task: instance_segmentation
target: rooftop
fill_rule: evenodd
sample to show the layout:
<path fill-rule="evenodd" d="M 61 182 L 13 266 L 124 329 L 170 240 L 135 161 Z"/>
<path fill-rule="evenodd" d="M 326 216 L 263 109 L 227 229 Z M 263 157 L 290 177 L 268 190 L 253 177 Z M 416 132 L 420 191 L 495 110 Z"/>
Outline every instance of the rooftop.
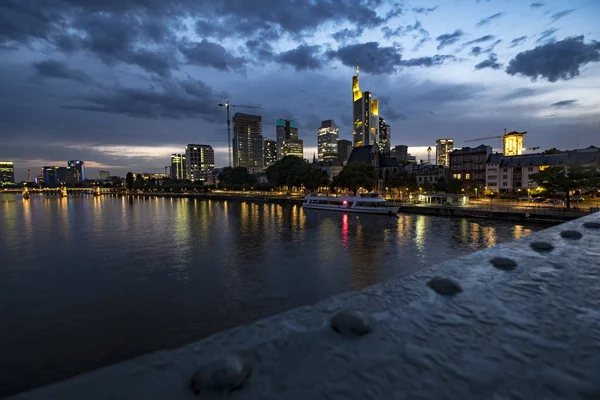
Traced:
<path fill-rule="evenodd" d="M 456 149 L 449 153 L 452 155 L 468 154 L 472 153 L 491 152 L 492 148 L 491 146 L 485 145 L 484 146 L 483 144 L 473 148 L 469 147 L 464 147 L 460 149 Z"/>

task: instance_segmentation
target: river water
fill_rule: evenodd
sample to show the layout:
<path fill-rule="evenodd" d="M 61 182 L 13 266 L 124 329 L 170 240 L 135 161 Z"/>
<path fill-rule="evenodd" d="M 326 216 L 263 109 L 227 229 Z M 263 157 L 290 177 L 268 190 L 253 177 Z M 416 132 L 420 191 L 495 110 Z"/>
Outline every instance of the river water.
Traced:
<path fill-rule="evenodd" d="M 301 207 L 228 201 L 161 198 L 131 200 L 113 197 L 59 198 L 36 196 L 24 201 L 19 196 L 1 195 L 0 203 L 0 397 L 156 350 L 180 346 L 228 328 L 346 291 L 360 289 L 378 282 L 401 277 L 430 265 L 541 230 L 543 225 L 412 215 L 389 216 L 353 215 L 332 212 L 304 211 Z"/>

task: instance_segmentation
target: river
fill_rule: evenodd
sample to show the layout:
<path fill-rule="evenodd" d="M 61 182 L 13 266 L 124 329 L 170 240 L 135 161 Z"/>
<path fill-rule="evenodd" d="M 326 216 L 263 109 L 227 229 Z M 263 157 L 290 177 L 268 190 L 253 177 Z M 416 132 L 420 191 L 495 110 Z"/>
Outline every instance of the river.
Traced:
<path fill-rule="evenodd" d="M 177 347 L 226 329 L 349 290 L 357 290 L 379 282 L 402 277 L 427 266 L 541 230 L 545 225 L 413 215 L 387 216 L 353 215 L 331 212 L 305 211 L 299 206 L 168 198 L 75 197 L 65 198 L 33 196 L 27 201 L 16 195 L 1 195 L 0 201 L 0 397 L 159 349 Z"/>

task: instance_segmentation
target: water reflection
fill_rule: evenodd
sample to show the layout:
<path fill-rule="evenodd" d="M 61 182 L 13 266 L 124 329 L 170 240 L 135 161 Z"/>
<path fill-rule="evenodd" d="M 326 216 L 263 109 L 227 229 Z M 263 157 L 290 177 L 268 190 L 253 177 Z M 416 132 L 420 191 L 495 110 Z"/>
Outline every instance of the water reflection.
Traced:
<path fill-rule="evenodd" d="M 0 340 L 9 350 L 0 366 L 0 387 L 15 391 L 78 373 L 142 353 L 182 345 L 238 324 L 247 322 L 349 290 L 359 289 L 378 282 L 401 277 L 421 268 L 482 248 L 524 236 L 542 227 L 533 225 L 517 225 L 496 221 L 459 219 L 414 215 L 393 217 L 304 210 L 300 207 L 230 201 L 208 201 L 173 198 L 84 197 L 38 199 L 1 203 L 0 257 L 12 257 L 11 262 L 0 262 Z M 56 352 L 47 353 L 46 348 L 57 348 Z M 18 270 L 14 262 L 19 254 Z M 28 374 L 34 368 L 41 373 Z"/>

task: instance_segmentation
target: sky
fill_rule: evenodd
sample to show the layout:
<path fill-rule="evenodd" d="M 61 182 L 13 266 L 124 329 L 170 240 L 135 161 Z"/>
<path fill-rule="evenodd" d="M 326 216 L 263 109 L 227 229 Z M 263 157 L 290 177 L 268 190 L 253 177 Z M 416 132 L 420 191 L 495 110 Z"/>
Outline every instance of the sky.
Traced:
<path fill-rule="evenodd" d="M 316 132 L 321 120 L 334 119 L 340 128 L 340 138 L 351 139 L 352 105 L 351 81 L 357 58 L 360 64 L 360 85 L 380 99 L 380 113 L 392 127 L 392 145 L 405 144 L 416 157 L 426 159 L 425 149 L 439 138 L 455 138 L 455 146 L 487 144 L 499 149 L 500 140 L 463 141 L 502 134 L 503 129 L 526 131 L 525 147 L 572 149 L 600 144 L 600 2 L 595 0 L 546 1 L 506 0 L 438 0 L 434 1 L 334 0 L 2 0 L 0 10 L 0 159 L 14 161 L 17 180 L 26 180 L 28 167 L 34 177 L 44 165 L 66 166 L 67 159 L 84 159 L 88 177 L 94 178 L 101 169 L 122 177 L 128 172 L 163 172 L 171 153 L 182 153 L 187 143 L 208 144 L 214 147 L 217 166 L 227 166 L 227 135 L 225 110 L 216 105 L 228 99 L 231 104 L 262 106 L 263 135 L 274 140 L 276 118 L 296 119 L 305 147 L 305 157 L 311 159 L 316 149 Z"/>

